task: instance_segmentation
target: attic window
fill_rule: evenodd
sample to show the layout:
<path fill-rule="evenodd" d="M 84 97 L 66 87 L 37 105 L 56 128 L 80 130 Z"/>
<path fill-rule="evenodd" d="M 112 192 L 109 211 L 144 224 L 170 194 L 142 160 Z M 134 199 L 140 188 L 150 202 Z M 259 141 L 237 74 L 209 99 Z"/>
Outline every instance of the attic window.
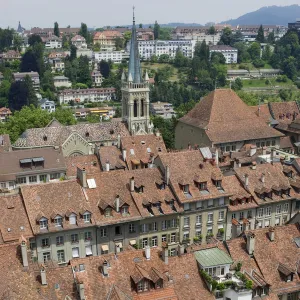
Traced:
<path fill-rule="evenodd" d="M 56 227 L 61 227 L 62 225 L 62 217 L 60 216 L 56 216 L 54 219 L 55 228 Z"/>
<path fill-rule="evenodd" d="M 207 190 L 207 182 L 203 182 L 199 183 L 199 190 L 202 191 Z"/>
<path fill-rule="evenodd" d="M 130 149 L 130 153 L 131 155 L 135 155 L 134 149 Z"/>
<path fill-rule="evenodd" d="M 90 223 L 91 219 L 91 214 L 89 212 L 85 212 L 83 215 L 84 224 L 85 223 Z"/>
<path fill-rule="evenodd" d="M 158 152 L 162 152 L 162 151 L 161 147 L 158 147 Z"/>
<path fill-rule="evenodd" d="M 141 141 L 141 144 L 144 145 L 145 145 L 145 141 Z"/>
<path fill-rule="evenodd" d="M 89 137 L 89 132 L 86 132 L 85 135 L 87 137 Z"/>
<path fill-rule="evenodd" d="M 48 220 L 45 218 L 41 218 L 39 221 L 40 229 L 47 229 L 48 227 Z"/>
<path fill-rule="evenodd" d="M 128 206 L 124 206 L 121 208 L 121 212 L 123 215 L 127 215 L 129 212 L 129 207 Z"/>
<path fill-rule="evenodd" d="M 114 130 L 112 128 L 110 131 L 111 136 L 113 133 L 114 135 Z"/>
<path fill-rule="evenodd" d="M 147 152 L 150 153 L 151 153 L 151 148 L 147 148 Z"/>
<path fill-rule="evenodd" d="M 106 208 L 104 212 L 105 213 L 105 217 L 111 217 L 111 212 L 112 214 L 111 208 Z"/>
<path fill-rule="evenodd" d="M 47 141 L 47 136 L 45 134 L 43 137 L 44 142 L 45 141 Z"/>

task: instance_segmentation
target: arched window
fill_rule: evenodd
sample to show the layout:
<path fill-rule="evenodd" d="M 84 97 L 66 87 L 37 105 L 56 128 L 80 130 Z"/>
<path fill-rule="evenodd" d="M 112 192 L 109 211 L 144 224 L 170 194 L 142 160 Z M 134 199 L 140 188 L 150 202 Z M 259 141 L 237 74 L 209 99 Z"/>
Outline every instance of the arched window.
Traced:
<path fill-rule="evenodd" d="M 143 118 L 144 114 L 144 100 L 141 100 L 141 115 Z"/>
<path fill-rule="evenodd" d="M 138 105 L 137 100 L 134 100 L 134 117 L 137 117 L 138 107 Z"/>

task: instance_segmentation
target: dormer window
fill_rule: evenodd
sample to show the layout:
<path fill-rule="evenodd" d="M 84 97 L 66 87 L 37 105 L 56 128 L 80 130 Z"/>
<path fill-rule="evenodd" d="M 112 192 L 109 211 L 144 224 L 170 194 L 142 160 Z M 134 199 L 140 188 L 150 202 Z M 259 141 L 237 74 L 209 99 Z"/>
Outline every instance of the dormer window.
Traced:
<path fill-rule="evenodd" d="M 147 291 L 149 289 L 149 285 L 148 281 L 144 279 L 144 280 L 139 281 L 137 285 L 137 291 L 140 292 Z"/>
<path fill-rule="evenodd" d="M 202 191 L 207 190 L 207 182 L 203 182 L 199 183 L 199 190 Z"/>
<path fill-rule="evenodd" d="M 83 215 L 84 224 L 85 223 L 90 223 L 91 221 L 91 213 L 87 212 L 86 211 Z"/>
<path fill-rule="evenodd" d="M 56 227 L 61 227 L 62 225 L 62 217 L 60 216 L 56 216 L 54 219 L 55 228 Z"/>
<path fill-rule="evenodd" d="M 123 215 L 127 215 L 129 212 L 129 207 L 128 206 L 124 206 L 121 208 L 121 212 Z"/>
<path fill-rule="evenodd" d="M 106 218 L 107 217 L 111 217 L 112 213 L 112 212 L 111 208 L 107 207 L 109 208 L 106 208 L 104 212 Z"/>
<path fill-rule="evenodd" d="M 47 229 L 48 227 L 48 220 L 47 219 L 43 217 L 43 219 L 42 217 L 39 221 L 40 229 Z"/>
<path fill-rule="evenodd" d="M 222 189 L 222 181 L 220 180 L 216 180 L 215 182 L 215 186 L 219 189 Z"/>

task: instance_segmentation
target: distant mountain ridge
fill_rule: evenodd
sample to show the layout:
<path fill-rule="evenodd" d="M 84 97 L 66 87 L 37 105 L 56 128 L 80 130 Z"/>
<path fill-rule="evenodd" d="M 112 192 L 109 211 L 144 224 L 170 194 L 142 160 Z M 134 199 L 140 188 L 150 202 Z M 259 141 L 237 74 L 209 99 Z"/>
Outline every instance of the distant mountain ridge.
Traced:
<path fill-rule="evenodd" d="M 262 24 L 269 25 L 282 25 L 286 26 L 290 22 L 295 22 L 296 18 L 300 18 L 300 6 L 296 4 L 295 5 L 285 6 L 269 6 L 263 7 L 257 10 L 243 15 L 236 19 L 233 19 L 221 22 L 221 24 L 229 24 L 233 26 L 242 25 Z"/>

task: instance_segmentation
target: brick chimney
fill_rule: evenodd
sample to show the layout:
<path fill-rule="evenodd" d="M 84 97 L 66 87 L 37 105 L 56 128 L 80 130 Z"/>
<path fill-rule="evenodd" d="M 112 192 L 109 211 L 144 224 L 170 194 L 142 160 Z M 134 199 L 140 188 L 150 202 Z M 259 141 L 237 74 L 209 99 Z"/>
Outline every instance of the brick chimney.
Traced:
<path fill-rule="evenodd" d="M 262 173 L 261 178 L 261 182 L 264 183 L 265 183 L 265 173 Z"/>
<path fill-rule="evenodd" d="M 253 255 L 255 247 L 255 234 L 251 232 L 249 232 L 246 237 L 247 238 L 247 242 L 246 247 L 249 255 Z"/>
<path fill-rule="evenodd" d="M 46 274 L 45 266 L 43 265 L 41 265 L 40 275 L 41 277 L 41 281 L 42 285 L 47 285 L 47 281 Z"/>
<path fill-rule="evenodd" d="M 247 174 L 243 175 L 245 176 L 245 186 L 248 187 L 249 183 L 249 175 Z"/>
<path fill-rule="evenodd" d="M 170 169 L 169 165 L 166 165 L 165 170 L 165 181 L 167 185 L 169 185 L 170 177 Z"/>
<path fill-rule="evenodd" d="M 274 227 L 270 227 L 269 230 L 268 235 L 271 242 L 272 240 L 272 243 L 275 239 L 275 228 Z"/>
<path fill-rule="evenodd" d="M 80 183 L 83 188 L 87 188 L 87 176 L 85 168 L 79 169 L 81 168 L 77 167 L 77 179 L 78 179 Z"/>
<path fill-rule="evenodd" d="M 122 150 L 122 157 L 124 162 L 126 162 L 126 157 L 127 159 L 126 155 L 127 157 L 127 152 L 125 148 L 123 149 Z"/>
<path fill-rule="evenodd" d="M 21 236 L 21 252 L 23 265 L 24 267 L 28 267 L 28 263 L 27 248 L 27 243 L 25 242 L 27 242 L 25 238 L 23 237 L 25 236 Z"/>
<path fill-rule="evenodd" d="M 115 204 L 116 213 L 117 212 L 121 211 L 120 210 L 120 199 L 119 195 L 116 195 Z"/>
<path fill-rule="evenodd" d="M 110 165 L 109 160 L 106 160 L 106 163 L 105 168 L 108 173 L 110 170 Z"/>
<path fill-rule="evenodd" d="M 134 177 L 133 177 L 131 178 L 130 179 L 130 192 L 134 192 L 135 190 L 135 186 Z"/>

